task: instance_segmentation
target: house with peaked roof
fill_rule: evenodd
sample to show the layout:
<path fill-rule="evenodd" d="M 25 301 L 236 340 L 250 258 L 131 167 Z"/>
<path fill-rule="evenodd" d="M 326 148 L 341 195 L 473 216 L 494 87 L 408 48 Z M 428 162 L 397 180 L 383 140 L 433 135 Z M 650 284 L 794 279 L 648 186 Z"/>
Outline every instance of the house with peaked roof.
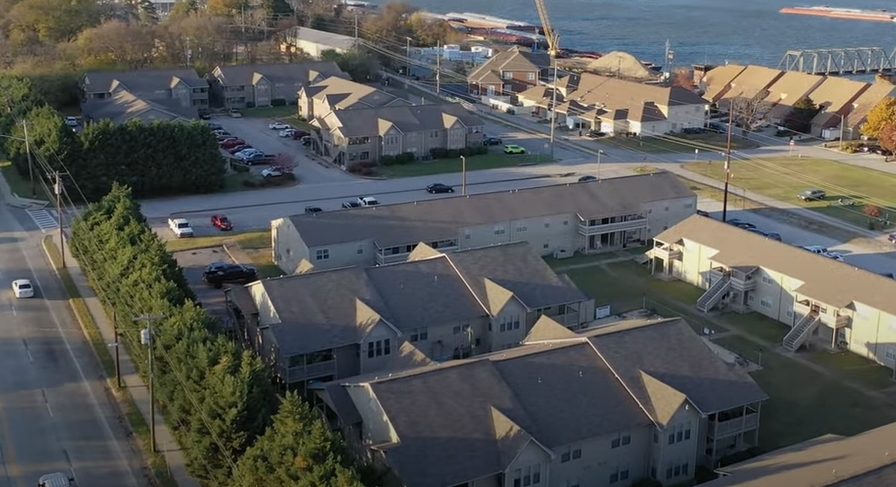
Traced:
<path fill-rule="evenodd" d="M 339 380 L 316 388 L 316 392 L 353 448 L 389 467 L 403 485 L 410 487 L 497 486 L 503 487 L 628 486 L 648 477 L 668 486 L 692 479 L 697 465 L 713 465 L 720 457 L 757 443 L 761 404 L 768 397 L 742 369 L 722 361 L 682 318 L 624 321 L 576 333 L 543 316 L 519 347 L 472 358 L 437 364 L 421 364 L 409 369 L 395 369 Z"/>
<path fill-rule="evenodd" d="M 656 236 L 650 254 L 653 258 L 652 272 L 660 278 L 681 280 L 707 290 L 696 303 L 698 310 L 727 309 L 742 313 L 755 311 L 782 323 L 788 332 L 783 341 L 783 348 L 794 353 L 805 344 L 828 350 L 845 349 L 888 367 L 896 367 L 896 280 L 780 242 L 755 234 L 707 217 L 695 216 L 687 219 Z"/>
<path fill-rule="evenodd" d="M 785 120 L 792 112 L 794 104 L 806 97 L 812 98 L 811 94 L 821 85 L 825 78 L 804 73 L 787 71 L 768 88 L 769 93 L 765 100 L 771 107 L 764 116 L 767 122 L 779 124 L 783 124 Z"/>
<path fill-rule="evenodd" d="M 748 65 L 732 79 L 722 86 L 707 86 L 707 93 L 713 93 L 714 103 L 724 105 L 729 100 L 737 98 L 752 98 L 769 90 L 774 83 L 784 75 L 785 71 L 773 69 L 762 66 Z M 721 76 L 717 78 L 710 76 L 719 67 L 706 74 L 705 84 L 716 80 L 722 83 L 728 76 Z"/>
<path fill-rule="evenodd" d="M 518 46 L 514 46 L 508 50 L 500 52 L 492 57 L 469 74 L 467 78 L 469 93 L 479 96 L 508 96 L 538 85 L 540 80 L 549 76 L 549 71 L 552 64 L 550 56 L 543 52 L 534 52 Z"/>
<path fill-rule="evenodd" d="M 184 118 L 191 119 L 208 110 L 209 96 L 209 86 L 206 80 L 198 76 L 194 69 L 152 69 L 129 71 L 91 71 L 84 74 L 79 81 L 82 100 L 82 113 L 89 119 L 110 119 L 118 124 L 133 118 L 139 118 L 147 120 Z"/>
<path fill-rule="evenodd" d="M 702 484 L 707 487 L 872 487 L 896 485 L 896 457 L 892 454 L 893 440 L 896 435 L 896 422 L 851 437 L 829 434 L 759 456 L 752 459 L 717 469 L 716 473 L 720 475 L 719 479 Z"/>
<path fill-rule="evenodd" d="M 310 85 L 301 88 L 297 93 L 298 103 L 298 115 L 310 121 L 318 116 L 324 116 L 332 111 L 361 108 L 378 108 L 392 106 L 412 106 L 411 102 L 368 85 L 364 85 L 341 77 L 336 76 L 328 78 Z"/>
<path fill-rule="evenodd" d="M 840 123 L 844 124 L 843 131 L 844 139 L 857 139 L 861 134 L 861 127 L 865 122 L 869 113 L 886 98 L 896 96 L 896 85 L 883 81 L 876 81 L 847 103 L 840 111 L 833 114 L 822 112 L 813 120 L 813 131 L 817 125 L 821 129 L 819 135 L 827 139 L 834 139 L 840 137 Z"/>
<path fill-rule="evenodd" d="M 856 114 L 858 106 L 853 104 L 863 93 L 874 85 L 870 83 L 864 83 L 837 76 L 829 76 L 824 78 L 818 87 L 812 91 L 811 98 L 821 111 L 811 120 L 811 135 L 822 138 L 830 129 L 841 126 L 841 122 L 846 122 L 844 129 L 844 139 L 854 139 L 853 133 L 846 133 L 850 115 Z M 896 87 L 890 85 L 890 92 Z M 838 129 L 836 137 L 840 136 Z M 829 136 L 825 139 L 833 138 Z"/>
<path fill-rule="evenodd" d="M 699 89 L 704 92 L 703 97 L 712 104 L 718 103 L 731 87 L 731 85 L 735 78 L 741 74 L 746 68 L 745 66 L 731 64 L 709 68 L 702 77 L 697 82 Z"/>
<path fill-rule="evenodd" d="M 212 90 L 219 103 L 228 108 L 264 107 L 281 102 L 285 104 L 295 104 L 297 100 L 297 93 L 303 87 L 333 76 L 349 78 L 333 61 L 310 61 L 295 63 L 225 65 L 216 66 L 209 75 Z"/>
<path fill-rule="evenodd" d="M 371 267 L 352 266 L 263 280 L 229 290 L 227 300 L 242 339 L 273 367 L 276 375 L 287 384 L 301 385 L 310 380 L 327 381 L 389 368 L 398 355 L 404 356 L 403 343 L 411 344 L 421 360 L 440 362 L 517 346 L 540 316 L 549 316 L 573 330 L 594 320 L 594 300 L 581 292 L 566 275 L 559 276 L 523 242 L 447 253 L 423 244 L 419 245 L 405 262 Z"/>
<path fill-rule="evenodd" d="M 545 110 L 537 110 L 535 114 L 551 118 L 552 102 L 557 101 L 557 121 L 568 125 L 612 134 L 627 133 L 658 135 L 693 127 L 703 127 L 707 119 L 707 103 L 703 98 L 688 89 L 676 86 L 666 86 L 647 84 L 588 73 L 569 75 L 558 82 L 556 101 L 550 88 L 531 88 L 518 96 L 523 105 L 534 105 Z"/>
<path fill-rule="evenodd" d="M 335 164 L 346 167 L 365 161 L 377 161 L 384 156 L 394 156 L 409 152 L 419 158 L 430 156 L 433 149 L 459 150 L 464 148 L 481 146 L 484 135 L 484 121 L 478 116 L 458 104 L 450 103 L 427 105 L 412 105 L 392 100 L 386 106 L 366 108 L 336 109 L 316 118 L 310 123 L 320 129 L 319 153 Z M 340 96 L 334 96 L 324 103 L 335 103 Z M 372 102 L 377 96 L 372 95 L 367 99 Z"/>
<path fill-rule="evenodd" d="M 281 50 L 289 50 L 293 52 L 299 51 L 318 59 L 324 51 L 332 50 L 340 53 L 344 53 L 351 50 L 359 45 L 359 40 L 355 37 L 304 27 L 293 27 L 286 30 L 282 35 Z"/>
<path fill-rule="evenodd" d="M 649 239 L 696 212 L 696 195 L 673 174 L 665 172 L 583 182 L 444 198 L 407 203 L 294 215 L 271 221 L 274 263 L 287 272 L 300 272 L 308 267 L 318 270 L 356 265 L 369 266 L 405 261 L 420 241 L 444 251 L 473 248 L 504 243 L 527 242 L 541 255 L 568 255 L 575 252 L 589 254 L 643 245 Z"/>

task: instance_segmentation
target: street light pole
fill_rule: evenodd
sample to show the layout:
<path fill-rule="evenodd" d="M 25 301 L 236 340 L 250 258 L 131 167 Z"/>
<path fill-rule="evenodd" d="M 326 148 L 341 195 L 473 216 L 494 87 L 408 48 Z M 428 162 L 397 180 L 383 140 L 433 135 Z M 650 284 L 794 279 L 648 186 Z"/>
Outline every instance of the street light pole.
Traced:
<path fill-rule="evenodd" d="M 729 192 L 730 170 L 731 142 L 732 137 L 733 115 L 733 106 L 729 106 L 729 116 L 727 137 L 725 159 L 724 169 L 725 173 L 723 200 L 722 221 L 726 223 L 727 219 L 728 196 Z"/>
<path fill-rule="evenodd" d="M 151 449 L 154 453 L 158 451 L 156 440 L 156 417 L 155 413 L 154 378 L 154 353 L 153 346 L 154 342 L 153 325 L 153 321 L 164 319 L 165 315 L 144 315 L 134 318 L 135 322 L 147 322 L 147 328 L 141 331 L 141 342 L 148 347 L 149 383 L 150 405 L 150 417 Z"/>
<path fill-rule="evenodd" d="M 56 204 L 59 233 L 61 262 L 62 268 L 66 267 L 65 256 L 65 249 L 63 221 L 61 206 L 61 196 L 62 192 L 61 173 L 58 171 L 55 172 L 55 181 L 54 190 L 56 198 Z"/>
<path fill-rule="evenodd" d="M 598 150 L 597 157 L 598 155 L 597 162 L 597 179 L 601 181 L 601 157 L 603 153 L 603 150 Z"/>
<path fill-rule="evenodd" d="M 555 137 L 556 115 L 556 103 L 558 67 L 556 60 L 554 60 L 554 70 L 552 91 L 551 114 L 550 122 L 551 120 L 550 135 L 550 159 L 554 160 L 554 143 Z"/>
<path fill-rule="evenodd" d="M 462 195 L 466 195 L 466 160 L 465 156 L 460 156 L 460 157 L 462 161 Z"/>
<path fill-rule="evenodd" d="M 410 37 L 406 37 L 406 75 L 409 79 L 411 77 L 410 68 L 410 43 L 411 39 Z"/>
<path fill-rule="evenodd" d="M 36 189 L 34 177 L 33 172 L 33 165 L 28 134 L 28 130 L 27 121 L 23 120 L 22 122 L 23 128 L 24 138 L 29 169 L 29 177 L 31 190 L 31 194 L 32 198 L 36 198 Z"/>
<path fill-rule="evenodd" d="M 436 70 L 435 74 L 436 78 L 436 95 L 440 97 L 440 79 L 441 63 L 442 51 L 441 42 L 440 39 L 437 43 L 437 49 Z"/>

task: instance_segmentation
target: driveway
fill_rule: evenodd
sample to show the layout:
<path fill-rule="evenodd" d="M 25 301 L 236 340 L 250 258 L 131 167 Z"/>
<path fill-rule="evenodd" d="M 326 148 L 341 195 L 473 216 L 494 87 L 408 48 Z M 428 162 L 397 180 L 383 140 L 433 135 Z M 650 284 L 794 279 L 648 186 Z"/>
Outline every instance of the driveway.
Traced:
<path fill-rule="evenodd" d="M 205 310 L 213 316 L 218 317 L 222 324 L 228 323 L 223 290 L 215 288 L 206 284 L 202 281 L 203 272 L 210 263 L 222 261 L 233 262 L 225 252 L 222 247 L 199 249 L 177 252 L 172 255 L 183 269 L 184 276 Z"/>
<path fill-rule="evenodd" d="M 310 158 L 308 150 L 299 141 L 288 138 L 280 138 L 277 131 L 268 129 L 268 125 L 274 119 L 216 117 L 211 121 L 220 125 L 231 134 L 244 140 L 249 144 L 267 153 L 286 153 L 294 156 L 298 166 L 295 171 L 301 185 L 323 184 L 337 182 L 343 182 L 357 180 L 353 176 L 331 166 L 322 163 Z"/>

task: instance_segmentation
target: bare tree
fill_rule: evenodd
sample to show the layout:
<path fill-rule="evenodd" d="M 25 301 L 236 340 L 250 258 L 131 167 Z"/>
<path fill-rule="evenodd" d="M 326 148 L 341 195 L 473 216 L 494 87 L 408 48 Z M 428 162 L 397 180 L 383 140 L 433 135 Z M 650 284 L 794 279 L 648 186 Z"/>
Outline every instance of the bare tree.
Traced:
<path fill-rule="evenodd" d="M 732 113 L 732 119 L 736 126 L 742 128 L 744 136 L 757 127 L 772 107 L 772 104 L 765 100 L 770 93 L 769 90 L 761 90 L 751 96 L 742 96 L 734 97 L 728 100 L 728 108 Z"/>

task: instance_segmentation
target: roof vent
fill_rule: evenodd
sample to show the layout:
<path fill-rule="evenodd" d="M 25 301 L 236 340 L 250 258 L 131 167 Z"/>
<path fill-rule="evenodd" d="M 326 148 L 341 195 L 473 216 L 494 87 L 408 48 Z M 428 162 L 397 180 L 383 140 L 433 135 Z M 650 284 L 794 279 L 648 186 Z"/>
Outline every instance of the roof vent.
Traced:
<path fill-rule="evenodd" d="M 414 201 L 414 205 L 418 204 L 417 203 L 417 201 Z"/>
<path fill-rule="evenodd" d="M 542 381 L 541 377 L 538 377 L 537 380 L 538 383 L 542 383 Z"/>
<path fill-rule="evenodd" d="M 392 373 L 389 373 L 388 377 L 391 378 L 392 377 Z"/>
<path fill-rule="evenodd" d="M 579 377 L 583 377 L 583 371 L 580 370 L 579 373 Z"/>
<path fill-rule="evenodd" d="M 434 277 L 434 281 L 438 281 L 438 275 L 435 275 Z"/>

